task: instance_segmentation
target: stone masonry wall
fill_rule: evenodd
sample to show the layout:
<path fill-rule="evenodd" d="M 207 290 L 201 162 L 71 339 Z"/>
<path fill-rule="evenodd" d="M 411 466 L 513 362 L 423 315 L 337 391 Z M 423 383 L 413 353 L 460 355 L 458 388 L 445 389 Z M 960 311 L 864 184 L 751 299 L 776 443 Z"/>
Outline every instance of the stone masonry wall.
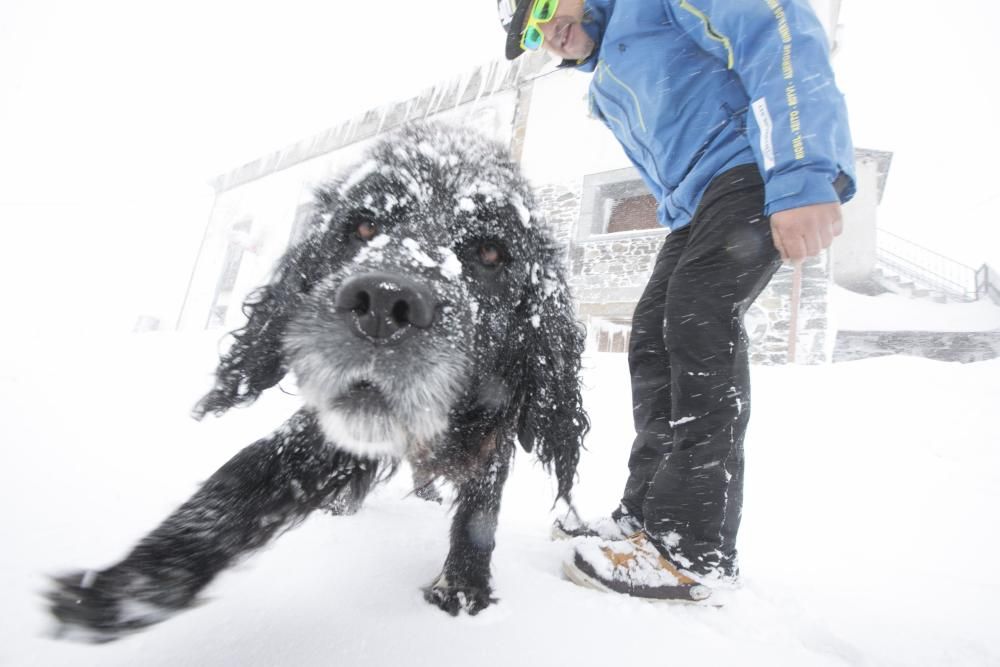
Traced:
<path fill-rule="evenodd" d="M 646 236 L 580 243 L 573 248 L 572 285 L 579 301 L 586 302 L 617 301 L 632 301 L 637 300 L 645 286 L 652 269 L 657 254 L 665 238 L 663 234 Z"/>
<path fill-rule="evenodd" d="M 604 239 L 599 236 L 579 241 L 578 232 L 582 184 L 549 184 L 535 189 L 536 204 L 553 229 L 558 240 L 567 245 L 570 285 L 582 319 L 586 321 L 596 313 L 620 322 L 629 320 L 635 303 L 641 295 L 666 234 L 662 231 L 615 235 Z M 751 362 L 758 364 L 781 364 L 787 361 L 789 324 L 791 309 L 792 268 L 783 265 L 748 313 L 745 324 L 751 343 Z M 797 363 L 815 364 L 826 361 L 827 335 L 827 292 L 830 278 L 826 253 L 804 264 L 797 342 Z"/>
<path fill-rule="evenodd" d="M 789 264 L 781 266 L 767 287 L 748 312 L 744 323 L 751 342 L 751 362 L 761 364 L 779 364 L 787 362 L 792 302 L 793 270 Z M 825 362 L 827 354 L 828 318 L 827 307 L 828 291 L 830 280 L 826 252 L 804 262 L 796 341 L 796 363 L 813 364 Z"/>
<path fill-rule="evenodd" d="M 988 360 L 1000 357 L 1000 331 L 970 332 L 878 331 L 840 331 L 837 335 L 833 356 L 833 362 L 851 361 L 864 358 L 899 354 L 916 356 L 943 361 L 966 363 Z"/>

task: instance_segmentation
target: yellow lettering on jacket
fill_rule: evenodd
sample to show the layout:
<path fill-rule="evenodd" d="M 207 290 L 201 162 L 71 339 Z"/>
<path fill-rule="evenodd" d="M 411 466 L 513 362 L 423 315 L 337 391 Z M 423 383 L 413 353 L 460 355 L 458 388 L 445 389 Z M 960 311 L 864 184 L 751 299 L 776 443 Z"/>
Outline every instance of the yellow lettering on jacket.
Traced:
<path fill-rule="evenodd" d="M 784 8 L 779 0 L 763 0 L 775 16 L 777 32 L 782 43 L 781 68 L 783 78 L 786 82 L 785 94 L 788 111 L 788 122 L 792 137 L 792 152 L 794 159 L 799 160 L 805 158 L 805 148 L 802 133 L 802 122 L 798 106 L 798 100 L 794 77 L 794 68 L 792 60 L 792 53 L 793 39 Z"/>

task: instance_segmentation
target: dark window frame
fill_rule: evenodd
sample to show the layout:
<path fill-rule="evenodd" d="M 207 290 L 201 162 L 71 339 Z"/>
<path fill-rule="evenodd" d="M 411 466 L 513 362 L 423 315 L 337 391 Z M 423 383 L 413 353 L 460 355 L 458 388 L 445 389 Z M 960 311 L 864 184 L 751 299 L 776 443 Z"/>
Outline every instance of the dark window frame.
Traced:
<path fill-rule="evenodd" d="M 224 326 L 232 298 L 233 291 L 238 281 L 239 274 L 246 249 L 239 237 L 249 238 L 253 225 L 253 220 L 249 218 L 244 218 L 233 224 L 230 228 L 224 257 L 222 262 L 205 328 L 209 329 Z"/>
<path fill-rule="evenodd" d="M 584 176 L 581 203 L 580 221 L 577 237 L 577 241 L 602 240 L 622 237 L 656 235 L 664 235 L 669 231 L 657 222 L 655 215 L 655 202 L 643 201 L 643 198 L 652 196 L 637 170 L 631 167 Z M 652 214 L 647 225 L 626 229 L 616 230 L 613 219 L 622 201 L 633 200 Z"/>

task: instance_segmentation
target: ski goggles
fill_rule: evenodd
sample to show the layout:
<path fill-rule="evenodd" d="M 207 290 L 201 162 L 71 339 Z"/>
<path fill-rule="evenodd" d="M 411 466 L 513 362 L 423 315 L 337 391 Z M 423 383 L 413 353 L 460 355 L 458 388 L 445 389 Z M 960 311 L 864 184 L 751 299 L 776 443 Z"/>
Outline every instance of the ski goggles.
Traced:
<path fill-rule="evenodd" d="M 553 17 L 558 7 L 559 0 L 535 0 L 522 33 L 520 45 L 522 49 L 534 51 L 542 47 L 544 36 L 539 26 L 550 21 Z"/>

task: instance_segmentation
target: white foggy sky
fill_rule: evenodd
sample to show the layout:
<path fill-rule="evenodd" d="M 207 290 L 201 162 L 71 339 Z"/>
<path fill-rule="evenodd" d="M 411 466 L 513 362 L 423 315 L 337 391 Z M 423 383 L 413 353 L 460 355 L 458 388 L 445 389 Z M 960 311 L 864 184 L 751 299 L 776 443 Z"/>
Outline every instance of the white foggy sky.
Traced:
<path fill-rule="evenodd" d="M 20 313 L 18 329 L 48 330 L 52 322 L 78 322 L 90 328 L 130 328 L 139 312 L 155 315 L 172 327 L 211 205 L 209 178 L 386 101 L 410 97 L 439 78 L 435 73 L 464 71 L 501 53 L 502 38 L 494 7 L 458 0 L 425 3 L 391 0 L 382 3 L 300 0 L 277 3 L 184 0 L 154 5 L 123 0 L 5 0 L 0 5 L 0 214 L 3 231 L 0 258 L 5 297 Z"/>
<path fill-rule="evenodd" d="M 434 82 L 501 56 L 502 42 L 493 0 L 386 0 L 382 3 L 302 0 L 277 3 L 178 0 L 158 5 L 117 0 L 3 0 L 0 11 L 0 277 L 9 318 L 6 333 L 50 330 L 50 324 L 128 330 L 138 314 L 155 315 L 172 327 L 212 199 L 206 182 L 213 176 L 321 130 L 370 107 L 411 96 Z M 1000 11 L 987 0 L 964 3 L 960 16 L 923 0 L 902 6 L 893 0 L 843 0 L 843 49 L 836 66 L 850 109 L 857 146 L 896 151 L 879 222 L 895 232 L 973 264 L 989 259 L 1000 268 L 999 193 L 992 162 L 999 151 L 996 74 L 990 70 L 992 36 Z"/>
<path fill-rule="evenodd" d="M 992 0 L 973 0 L 954 7 L 924 0 L 902 3 L 891 0 L 842 0 L 842 51 L 835 61 L 839 84 L 846 93 L 855 145 L 895 152 L 879 217 L 879 226 L 976 267 L 987 260 L 1000 271 L 1000 188 L 995 163 L 1000 151 L 1000 74 L 996 67 L 995 33 L 1000 21 L 1000 4 Z"/>

